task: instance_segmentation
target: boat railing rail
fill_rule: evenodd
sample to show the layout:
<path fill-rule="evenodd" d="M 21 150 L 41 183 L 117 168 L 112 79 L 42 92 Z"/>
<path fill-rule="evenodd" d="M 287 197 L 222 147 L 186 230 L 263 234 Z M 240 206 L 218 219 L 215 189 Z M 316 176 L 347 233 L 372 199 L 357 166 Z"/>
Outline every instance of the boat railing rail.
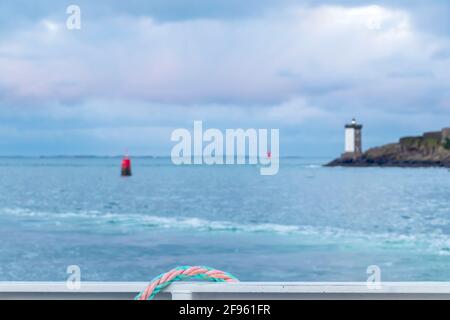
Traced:
<path fill-rule="evenodd" d="M 172 284 L 160 292 L 154 299 L 173 300 L 214 300 L 218 299 L 233 300 L 322 299 L 450 299 L 450 282 L 384 282 L 377 285 L 364 282 L 248 282 L 226 283 L 188 282 L 178 282 Z M 64 282 L 0 282 L 0 299 L 42 299 L 71 300 L 84 299 L 107 300 L 131 300 L 149 284 L 145 282 L 81 282 L 79 288 L 72 288 Z"/>

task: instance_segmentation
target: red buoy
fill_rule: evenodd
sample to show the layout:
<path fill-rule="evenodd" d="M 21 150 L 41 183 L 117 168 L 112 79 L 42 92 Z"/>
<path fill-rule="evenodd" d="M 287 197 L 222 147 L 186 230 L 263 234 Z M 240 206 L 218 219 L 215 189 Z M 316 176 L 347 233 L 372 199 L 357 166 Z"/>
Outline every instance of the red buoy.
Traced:
<path fill-rule="evenodd" d="M 125 156 L 122 160 L 121 171 L 121 175 L 124 176 L 131 176 L 131 161 L 128 156 Z"/>

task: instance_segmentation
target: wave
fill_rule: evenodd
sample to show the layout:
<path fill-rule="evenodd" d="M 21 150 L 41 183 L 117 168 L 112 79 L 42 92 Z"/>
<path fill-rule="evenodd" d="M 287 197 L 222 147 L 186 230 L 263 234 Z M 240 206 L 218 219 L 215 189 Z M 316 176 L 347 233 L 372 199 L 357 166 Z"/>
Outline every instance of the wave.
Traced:
<path fill-rule="evenodd" d="M 29 220 L 48 221 L 55 223 L 62 223 L 66 221 L 71 223 L 78 222 L 85 224 L 99 225 L 112 225 L 136 227 L 142 227 L 158 229 L 171 229 L 205 231 L 241 232 L 254 233 L 272 233 L 311 236 L 321 236 L 321 238 L 358 238 L 365 239 L 369 237 L 368 234 L 340 228 L 303 225 L 292 225 L 272 223 L 250 223 L 219 220 L 211 220 L 195 217 L 162 216 L 130 213 L 106 213 L 94 210 L 90 211 L 70 212 L 52 212 L 36 211 L 20 208 L 5 208 L 0 210 L 0 216 L 3 214 L 19 217 L 28 218 Z"/>
<path fill-rule="evenodd" d="M 39 212 L 18 208 L 8 208 L 0 210 L 0 215 L 9 215 L 33 219 L 39 219 L 39 222 L 48 221 L 55 223 L 62 223 L 66 220 L 71 223 L 76 222 L 95 225 L 131 227 L 130 229 L 138 228 L 192 230 L 202 232 L 232 232 L 255 233 L 272 233 L 290 235 L 303 236 L 302 240 L 312 244 L 316 243 L 341 244 L 354 246 L 393 248 L 407 248 L 431 250 L 440 255 L 450 255 L 450 238 L 447 234 L 438 233 L 416 234 L 401 234 L 393 232 L 373 233 L 334 227 L 288 225 L 272 223 L 243 223 L 228 221 L 210 220 L 194 217 L 165 217 L 152 215 L 136 214 L 104 213 L 97 211 L 67 212 L 63 213 L 47 212 Z"/>
<path fill-rule="evenodd" d="M 305 168 L 312 169 L 316 169 L 324 167 L 322 166 L 324 165 L 316 164 L 306 164 L 302 166 Z"/>
<path fill-rule="evenodd" d="M 0 211 L 0 213 L 21 217 L 48 219 L 54 221 L 60 219 L 57 221 L 68 219 L 87 220 L 93 223 L 103 223 L 129 225 L 136 225 L 156 228 L 193 229 L 200 231 L 230 231 L 292 233 L 300 232 L 302 228 L 298 226 L 267 223 L 257 224 L 252 224 L 236 223 L 228 221 L 214 221 L 193 217 L 165 217 L 152 215 L 138 214 L 102 213 L 98 211 L 70 212 L 61 213 L 49 212 L 39 212 L 23 209 L 12 209 L 8 208 Z"/>

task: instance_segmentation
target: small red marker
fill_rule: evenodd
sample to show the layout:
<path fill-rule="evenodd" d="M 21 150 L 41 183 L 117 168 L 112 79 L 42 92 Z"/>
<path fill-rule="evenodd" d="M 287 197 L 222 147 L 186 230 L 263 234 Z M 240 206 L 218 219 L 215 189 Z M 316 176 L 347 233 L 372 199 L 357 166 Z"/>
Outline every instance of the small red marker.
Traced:
<path fill-rule="evenodd" d="M 271 158 L 271 153 L 269 150 L 267 153 L 267 157 L 270 158 Z"/>
<path fill-rule="evenodd" d="M 122 159 L 121 171 L 121 175 L 124 176 L 131 176 L 131 161 L 127 155 Z"/>

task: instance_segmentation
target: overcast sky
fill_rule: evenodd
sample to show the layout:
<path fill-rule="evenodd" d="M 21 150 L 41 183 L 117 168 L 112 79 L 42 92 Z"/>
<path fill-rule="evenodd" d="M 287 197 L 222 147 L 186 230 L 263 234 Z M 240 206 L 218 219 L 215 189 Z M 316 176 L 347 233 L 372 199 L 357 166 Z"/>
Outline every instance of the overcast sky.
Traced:
<path fill-rule="evenodd" d="M 205 127 L 230 128 L 280 128 L 281 155 L 318 156 L 334 157 L 343 151 L 343 125 L 354 116 L 363 123 L 363 148 L 395 141 L 401 136 L 418 134 L 450 125 L 450 1 L 377 1 L 211 0 L 84 1 L 26 0 L 1 0 L 0 5 L 0 155 L 104 154 L 109 155 L 122 154 L 127 148 L 131 154 L 171 155 L 170 133 L 175 127 L 191 128 L 194 120 L 203 120 Z M 81 7 L 82 30 L 68 30 L 66 9 L 72 3 Z"/>

